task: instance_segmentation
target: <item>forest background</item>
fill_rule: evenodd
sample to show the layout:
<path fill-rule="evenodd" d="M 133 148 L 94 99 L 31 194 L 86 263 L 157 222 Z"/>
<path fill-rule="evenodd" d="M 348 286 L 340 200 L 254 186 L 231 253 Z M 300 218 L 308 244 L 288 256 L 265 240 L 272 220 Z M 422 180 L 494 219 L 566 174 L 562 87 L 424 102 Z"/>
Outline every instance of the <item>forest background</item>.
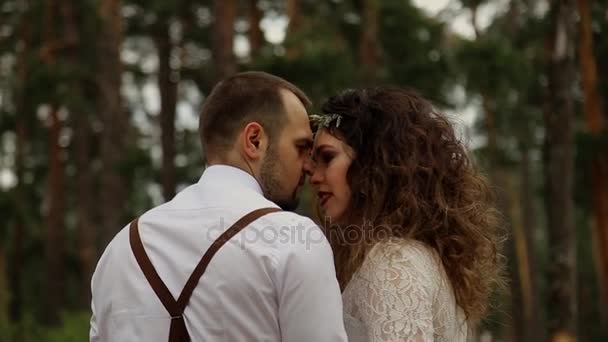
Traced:
<path fill-rule="evenodd" d="M 473 341 L 606 341 L 608 337 L 608 133 L 607 129 L 608 69 L 608 0 L 214 0 L 0 0 L 0 341 L 80 341 L 87 340 L 91 275 L 97 260 L 109 240 L 134 216 L 173 197 L 181 188 L 198 180 L 203 167 L 197 128 L 200 109 L 206 95 L 218 80 L 237 71 L 261 70 L 282 76 L 304 89 L 314 101 L 313 113 L 326 97 L 343 89 L 372 84 L 390 84 L 415 88 L 451 117 L 474 159 L 492 181 L 505 222 L 509 291 L 495 296 L 493 310 L 469 340 Z M 310 192 L 299 210 L 310 214 Z"/>

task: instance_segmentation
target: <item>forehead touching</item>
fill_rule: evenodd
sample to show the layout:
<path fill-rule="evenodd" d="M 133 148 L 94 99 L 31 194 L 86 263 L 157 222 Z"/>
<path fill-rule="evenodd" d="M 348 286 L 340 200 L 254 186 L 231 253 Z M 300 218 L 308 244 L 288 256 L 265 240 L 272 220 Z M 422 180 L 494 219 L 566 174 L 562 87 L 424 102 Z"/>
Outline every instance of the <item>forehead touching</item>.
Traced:
<path fill-rule="evenodd" d="M 319 128 L 314 134 L 314 142 L 315 146 L 323 144 L 328 144 L 337 146 L 340 145 L 348 146 L 345 141 L 343 134 L 339 131 L 335 130 L 330 130 L 326 128 Z"/>
<path fill-rule="evenodd" d="M 301 100 L 294 94 L 292 92 L 282 88 L 280 91 L 287 119 L 283 132 L 285 137 L 286 137 L 290 140 L 307 142 L 312 145 L 313 136 L 307 111 Z M 289 136 L 285 136 L 286 133 Z"/>
<path fill-rule="evenodd" d="M 354 150 L 345 142 L 340 138 L 331 133 L 325 129 L 319 129 L 314 136 L 314 142 L 312 154 L 313 159 L 317 158 L 318 154 L 325 150 L 345 152 L 349 157 L 354 158 L 356 154 Z"/>

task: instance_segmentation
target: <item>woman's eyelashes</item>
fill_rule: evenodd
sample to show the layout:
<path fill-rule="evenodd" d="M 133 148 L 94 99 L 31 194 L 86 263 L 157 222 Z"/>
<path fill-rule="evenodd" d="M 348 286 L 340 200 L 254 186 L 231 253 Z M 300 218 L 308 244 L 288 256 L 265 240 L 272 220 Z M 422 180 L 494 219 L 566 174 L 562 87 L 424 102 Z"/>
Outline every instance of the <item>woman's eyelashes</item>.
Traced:
<path fill-rule="evenodd" d="M 330 163 L 334 157 L 336 155 L 332 152 L 326 151 L 321 151 L 319 154 L 319 160 L 320 160 L 322 164 L 326 165 Z"/>

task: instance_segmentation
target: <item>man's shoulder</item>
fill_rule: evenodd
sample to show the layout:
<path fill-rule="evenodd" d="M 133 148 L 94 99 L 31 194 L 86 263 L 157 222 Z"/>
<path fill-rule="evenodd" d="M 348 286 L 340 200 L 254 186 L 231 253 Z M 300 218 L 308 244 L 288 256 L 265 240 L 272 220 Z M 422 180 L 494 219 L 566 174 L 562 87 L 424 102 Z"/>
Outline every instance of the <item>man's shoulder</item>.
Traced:
<path fill-rule="evenodd" d="M 308 222 L 316 225 L 312 219 L 306 216 L 290 211 L 279 211 L 266 215 L 270 218 L 281 222 L 285 221 L 296 222 Z"/>
<path fill-rule="evenodd" d="M 263 223 L 271 225 L 271 226 L 280 230 L 291 229 L 303 230 L 308 231 L 312 230 L 315 231 L 322 231 L 318 224 L 314 222 L 311 218 L 304 216 L 294 212 L 286 211 L 280 211 L 274 213 L 268 214 L 262 217 Z"/>
<path fill-rule="evenodd" d="M 280 254 L 284 257 L 295 254 L 300 256 L 309 255 L 324 254 L 330 249 L 329 244 L 322 229 L 311 218 L 292 212 L 283 211 L 270 214 L 261 219 L 258 227 L 264 230 L 264 236 L 272 238 Z"/>

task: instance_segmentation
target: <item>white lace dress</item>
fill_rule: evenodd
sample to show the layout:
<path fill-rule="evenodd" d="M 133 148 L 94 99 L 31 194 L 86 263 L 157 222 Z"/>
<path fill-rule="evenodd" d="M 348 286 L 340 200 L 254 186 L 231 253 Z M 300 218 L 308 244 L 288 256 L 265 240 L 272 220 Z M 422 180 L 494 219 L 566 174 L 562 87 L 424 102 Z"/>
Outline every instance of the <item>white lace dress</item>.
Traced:
<path fill-rule="evenodd" d="M 449 280 L 437 255 L 431 248 L 418 241 L 393 239 L 387 242 L 380 243 L 372 248 L 359 270 L 355 273 L 345 289 L 343 295 L 345 324 L 350 342 L 367 341 L 371 342 L 384 341 L 442 341 L 465 342 L 468 334 L 463 310 L 457 306 Z"/>

